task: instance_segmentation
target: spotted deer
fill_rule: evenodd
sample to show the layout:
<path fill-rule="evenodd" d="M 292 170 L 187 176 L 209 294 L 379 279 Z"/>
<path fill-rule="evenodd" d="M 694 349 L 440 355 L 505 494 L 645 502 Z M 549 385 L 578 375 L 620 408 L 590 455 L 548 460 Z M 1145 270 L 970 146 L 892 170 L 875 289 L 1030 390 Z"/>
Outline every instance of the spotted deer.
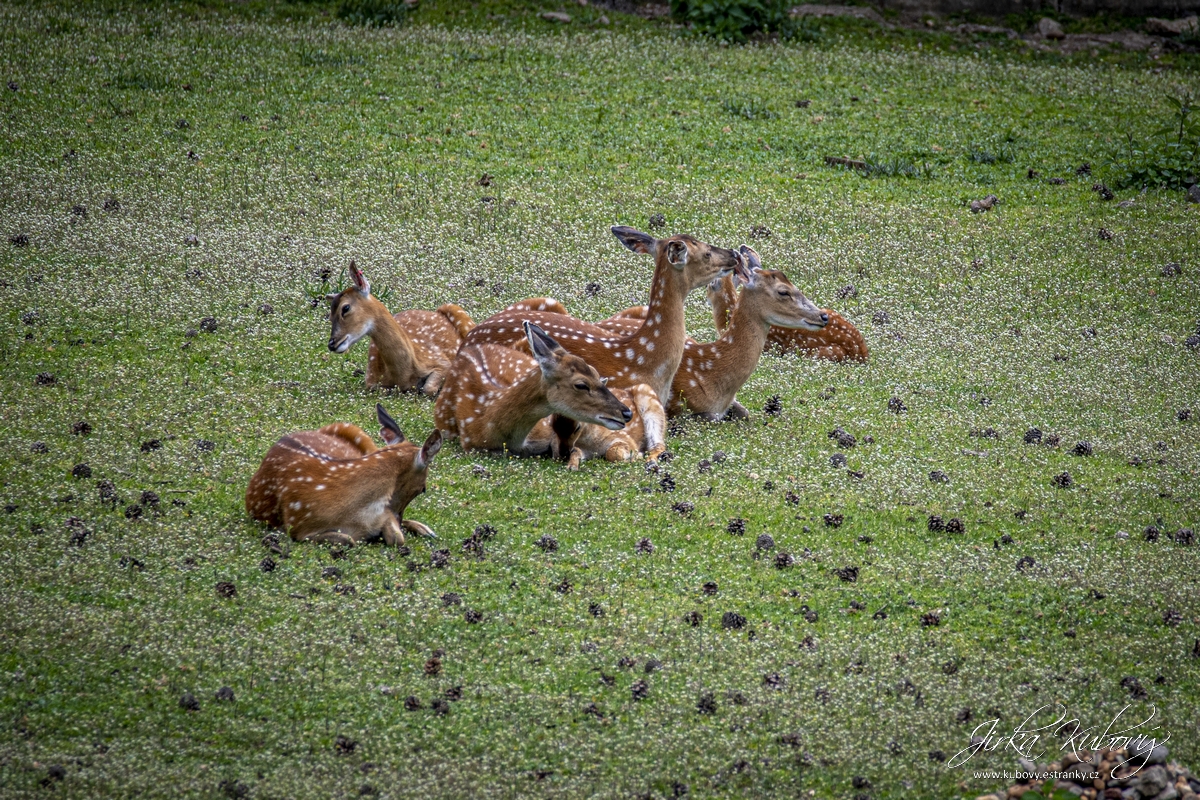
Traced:
<path fill-rule="evenodd" d="M 832 309 L 822 309 L 829 319 L 826 326 L 820 330 L 794 329 L 772 326 L 768 333 L 766 350 L 782 354 L 795 352 L 810 357 L 835 361 L 853 361 L 864 362 L 868 360 L 869 350 L 861 333 L 850 321 Z M 724 333 L 734 313 L 738 299 L 733 280 L 726 278 L 708 288 L 708 298 L 713 310 L 714 324 L 719 334 Z"/>
<path fill-rule="evenodd" d="M 652 256 L 656 260 L 648 311 L 641 324 L 626 332 L 619 333 L 561 314 L 523 309 L 501 312 L 479 323 L 468 335 L 465 344 L 522 346 L 522 322 L 531 321 L 553 336 L 572 353 L 581 357 L 616 387 L 629 388 L 641 383 L 649 385 L 664 404 L 668 398 L 672 379 L 682 359 L 685 338 L 684 299 L 689 292 L 727 273 L 743 261 L 738 251 L 716 247 L 681 234 L 659 239 L 629 227 L 615 226 L 611 231 L 630 250 Z"/>
<path fill-rule="evenodd" d="M 331 333 L 328 347 L 332 352 L 345 353 L 362 337 L 369 336 L 371 340 L 366 378 L 367 387 L 395 388 L 406 391 L 414 388 L 429 396 L 435 396 L 440 389 L 446 372 L 462 342 L 474 324 L 468 313 L 456 304 L 445 304 L 435 311 L 411 310 L 391 314 L 383 303 L 372 295 L 369 281 L 353 261 L 348 265 L 352 284 L 342 292 L 328 295 L 331 306 Z"/>
<path fill-rule="evenodd" d="M 419 535 L 433 536 L 432 530 L 420 522 L 403 519 L 403 513 L 413 498 L 425 491 L 428 466 L 442 446 L 442 434 L 436 429 L 420 447 L 406 441 L 403 433 L 381 404 L 375 407 L 386 447 L 378 448 L 368 433 L 350 423 L 335 423 L 314 431 L 301 431 L 285 436 L 270 448 L 247 488 L 244 504 L 251 517 L 274 527 L 285 527 L 294 540 L 353 544 L 381 537 L 389 546 L 404 543 L 404 529 Z"/>
<path fill-rule="evenodd" d="M 520 323 L 532 356 L 497 344 L 465 344 L 453 362 L 435 406 L 435 425 L 451 437 L 458 436 L 463 449 L 504 450 L 516 455 L 549 455 L 552 439 L 549 434 L 530 435 L 543 419 L 557 413 L 583 423 L 594 423 L 610 430 L 620 430 L 631 419 L 632 411 L 613 396 L 599 375 L 583 358 L 567 352 L 537 325 L 527 321 Z"/>
<path fill-rule="evenodd" d="M 828 316 L 818 308 L 780 272 L 762 269 L 760 257 L 753 249 L 743 245 L 740 250 L 750 268 L 737 267 L 732 278 L 742 284 L 742 292 L 724 334 L 714 342 L 701 343 L 689 338 L 685 344 L 682 362 L 673 379 L 670 398 L 666 408 L 668 415 L 677 416 L 686 409 L 696 415 L 712 420 L 722 419 L 728 411 L 732 417 L 743 418 L 748 414 L 735 398 L 737 392 L 754 371 L 767 341 L 768 330 L 774 326 L 792 330 L 819 331 L 828 323 Z M 628 330 L 637 326 L 640 309 L 634 308 L 603 321 L 600 325 L 614 331 Z"/>
<path fill-rule="evenodd" d="M 568 470 L 578 470 L 586 459 L 599 457 L 611 462 L 625 461 L 644 455 L 647 460 L 655 461 L 665 452 L 666 412 L 652 388 L 645 384 L 639 384 L 629 389 L 613 389 L 613 394 L 632 411 L 632 417 L 623 430 L 611 430 L 599 425 L 582 423 L 557 415 L 550 419 L 549 431 L 554 438 L 551 448 L 554 455 L 567 463 Z M 540 423 L 531 436 L 548 435 Z"/>

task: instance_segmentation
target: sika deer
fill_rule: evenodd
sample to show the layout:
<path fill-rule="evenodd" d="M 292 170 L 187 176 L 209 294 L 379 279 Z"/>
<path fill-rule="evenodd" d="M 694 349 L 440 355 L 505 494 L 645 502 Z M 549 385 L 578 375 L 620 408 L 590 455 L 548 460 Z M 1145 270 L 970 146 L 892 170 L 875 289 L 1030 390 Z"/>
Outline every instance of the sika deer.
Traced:
<path fill-rule="evenodd" d="M 734 400 L 737 392 L 754 371 L 765 345 L 770 326 L 817 331 L 826 325 L 828 317 L 806 298 L 780 271 L 762 271 L 758 253 L 743 244 L 740 251 L 752 268 L 735 270 L 735 277 L 744 287 L 727 329 L 717 341 L 707 344 L 687 339 L 682 363 L 673 380 L 667 411 L 670 416 L 678 416 L 686 406 L 693 413 L 711 420 L 721 419 L 729 411 L 733 416 L 744 418 L 748 412 Z M 615 331 L 630 330 L 638 325 L 638 319 L 619 315 L 598 324 Z M 622 313 L 637 313 L 637 308 Z"/>
<path fill-rule="evenodd" d="M 557 413 L 581 422 L 595 423 L 611 430 L 620 430 L 630 419 L 633 412 L 614 397 L 596 371 L 580 357 L 569 353 L 536 325 L 525 321 L 522 326 L 532 356 L 495 344 L 464 344 L 452 365 L 435 406 L 435 425 L 452 436 L 458 436 L 464 449 L 503 450 L 519 455 L 544 455 L 550 451 L 550 435 L 529 436 L 541 419 Z"/>
<path fill-rule="evenodd" d="M 376 405 L 377 415 L 386 446 L 380 450 L 364 430 L 349 423 L 336 423 L 314 431 L 300 431 L 281 438 L 268 452 L 246 489 L 245 506 L 252 517 L 274 527 L 286 527 L 293 539 L 351 544 L 382 537 L 389 546 L 404 543 L 403 528 L 419 535 L 433 536 L 433 532 L 422 523 L 403 519 L 403 512 L 412 499 L 425 490 L 427 469 L 442 445 L 442 434 L 435 430 L 420 448 L 410 443 L 382 405 Z"/>
<path fill-rule="evenodd" d="M 727 273 L 744 260 L 739 252 L 706 244 L 686 235 L 676 235 L 662 240 L 628 227 L 618 226 L 611 231 L 631 251 L 650 255 L 656 259 L 647 317 L 641 325 L 621 335 L 565 315 L 523 309 L 502 312 L 478 324 L 467 337 L 466 344 L 520 345 L 523 321 L 534 322 L 559 339 L 573 353 L 583 358 L 617 387 L 627 388 L 642 383 L 648 384 L 664 403 L 668 397 L 672 379 L 682 359 L 685 338 L 684 299 L 691 290 Z"/>
<path fill-rule="evenodd" d="M 391 314 L 382 302 L 371 295 L 369 282 L 352 261 L 349 270 L 353 285 L 340 293 L 329 295 L 332 326 L 328 349 L 343 354 L 364 335 L 371 338 L 366 383 L 368 388 L 395 387 L 403 391 L 416 388 L 429 396 L 435 396 L 440 389 L 446 372 L 462 342 L 473 326 L 470 316 L 459 305 L 447 304 L 434 311 L 412 310 Z"/>
<path fill-rule="evenodd" d="M 655 392 L 647 384 L 639 384 L 629 389 L 614 389 L 613 394 L 634 412 L 624 430 L 610 430 L 598 425 L 587 423 L 578 423 L 568 418 L 556 415 L 550 420 L 549 431 L 555 438 L 551 448 L 555 456 L 567 461 L 568 469 L 577 470 L 587 458 L 602 457 L 611 462 L 628 460 L 643 453 L 649 461 L 656 461 L 665 451 L 666 414 Z M 540 422 L 531 437 L 548 434 Z"/>
<path fill-rule="evenodd" d="M 796 352 L 807 356 L 834 361 L 868 361 L 869 350 L 861 333 L 850 321 L 832 309 L 822 309 L 829 318 L 828 324 L 822 330 L 794 329 L 772 326 L 768 333 L 766 350 L 782 354 Z M 708 298 L 713 310 L 714 323 L 718 334 L 724 333 L 738 301 L 733 280 L 726 278 L 708 288 Z"/>

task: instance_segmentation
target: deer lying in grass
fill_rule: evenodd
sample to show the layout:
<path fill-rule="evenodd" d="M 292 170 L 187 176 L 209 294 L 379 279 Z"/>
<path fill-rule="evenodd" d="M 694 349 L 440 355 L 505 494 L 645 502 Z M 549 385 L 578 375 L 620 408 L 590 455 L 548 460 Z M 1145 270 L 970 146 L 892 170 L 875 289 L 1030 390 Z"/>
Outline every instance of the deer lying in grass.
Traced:
<path fill-rule="evenodd" d="M 551 434 L 530 436 L 536 425 L 554 413 L 580 422 L 597 424 L 612 431 L 622 429 L 633 413 L 611 393 L 597 372 L 583 358 L 569 353 L 536 325 L 527 321 L 520 323 L 532 356 L 495 344 L 464 344 L 452 365 L 435 406 L 435 425 L 452 436 L 458 436 L 464 449 L 503 450 L 519 455 L 544 455 L 551 452 Z M 543 429 L 548 428 L 549 422 L 542 422 Z"/>
<path fill-rule="evenodd" d="M 404 391 L 416 388 L 428 396 L 435 396 L 441 388 L 446 372 L 462 342 L 474 324 L 467 312 L 455 304 L 445 304 L 435 311 L 411 310 L 391 314 L 381 301 L 371 295 L 370 283 L 352 261 L 348 267 L 353 284 L 343 291 L 328 296 L 331 306 L 331 334 L 328 347 L 333 352 L 344 353 L 363 336 L 369 336 L 371 340 L 366 378 L 367 387 L 397 388 Z"/>
<path fill-rule="evenodd" d="M 832 309 L 823 309 L 829 320 L 827 325 L 821 330 L 793 329 L 776 326 L 769 328 L 766 349 L 781 354 L 794 352 L 815 358 L 836 361 L 868 361 L 869 351 L 862 335 L 856 326 Z M 708 298 L 713 310 L 714 324 L 718 333 L 723 333 L 729 324 L 738 300 L 733 280 L 726 278 L 714 285 L 709 285 Z"/>
<path fill-rule="evenodd" d="M 538 442 L 538 449 L 547 449 L 554 458 L 566 461 L 569 470 L 578 470 L 586 459 L 599 457 L 611 462 L 625 461 L 644 455 L 649 461 L 656 461 L 665 451 L 666 414 L 655 392 L 647 384 L 640 384 L 629 389 L 612 389 L 613 395 L 633 412 L 624 429 L 614 430 L 591 423 L 580 423 L 567 417 L 555 415 L 548 420 L 541 420 L 531 433 L 528 440 Z"/>
<path fill-rule="evenodd" d="M 668 397 L 672 379 L 682 359 L 685 338 L 684 299 L 689 292 L 727 273 L 743 261 L 739 252 L 705 244 L 687 235 L 677 235 L 661 240 L 631 228 L 618 226 L 611 230 L 629 250 L 654 256 L 655 266 L 647 315 L 639 326 L 619 334 L 565 315 L 522 308 L 502 312 L 478 324 L 467 337 L 466 344 L 519 346 L 522 340 L 522 323 L 530 320 L 555 337 L 574 354 L 583 358 L 616 387 L 629 388 L 641 383 L 649 385 L 664 404 Z"/>
<path fill-rule="evenodd" d="M 377 415 L 386 447 L 379 449 L 366 431 L 349 423 L 334 423 L 315 431 L 300 431 L 284 437 L 271 447 L 246 489 L 245 505 L 250 516 L 273 527 L 285 527 L 294 540 L 353 544 L 381 537 L 389 546 L 404 543 L 404 530 L 431 537 L 434 532 L 420 522 L 403 519 L 403 512 L 414 497 L 425 491 L 428 466 L 441 447 L 442 435 L 436 429 L 420 448 L 410 443 L 382 405 L 376 405 Z"/>
<path fill-rule="evenodd" d="M 762 270 L 759 255 L 744 244 L 740 251 L 751 268 L 735 269 L 734 278 L 744 286 L 727 328 L 719 339 L 710 343 L 699 343 L 689 338 L 686 342 L 682 362 L 672 382 L 670 399 L 666 407 L 669 416 L 678 416 L 686 408 L 694 414 L 712 420 L 722 419 L 727 413 L 744 419 L 748 412 L 734 399 L 737 392 L 754 371 L 768 338 L 768 330 L 774 326 L 796 330 L 819 331 L 828 323 L 828 316 L 818 308 L 779 271 Z M 639 325 L 640 308 L 633 308 L 598 324 L 613 331 L 629 330 Z"/>

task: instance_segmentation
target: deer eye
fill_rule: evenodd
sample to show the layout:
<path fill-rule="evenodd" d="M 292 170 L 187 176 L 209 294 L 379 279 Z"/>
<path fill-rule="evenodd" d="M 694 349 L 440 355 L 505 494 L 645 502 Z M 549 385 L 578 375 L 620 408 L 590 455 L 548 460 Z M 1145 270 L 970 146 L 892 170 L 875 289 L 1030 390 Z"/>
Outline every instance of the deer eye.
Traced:
<path fill-rule="evenodd" d="M 786 290 L 779 290 L 778 294 L 779 294 L 780 297 L 785 298 L 789 297 L 789 292 Z"/>
<path fill-rule="evenodd" d="M 341 310 L 341 314 L 344 318 L 350 312 L 351 308 L 350 304 L 344 304 Z"/>
<path fill-rule="evenodd" d="M 577 390 L 586 392 L 590 391 L 590 387 L 586 383 L 582 382 L 578 382 L 574 384 L 574 385 Z"/>

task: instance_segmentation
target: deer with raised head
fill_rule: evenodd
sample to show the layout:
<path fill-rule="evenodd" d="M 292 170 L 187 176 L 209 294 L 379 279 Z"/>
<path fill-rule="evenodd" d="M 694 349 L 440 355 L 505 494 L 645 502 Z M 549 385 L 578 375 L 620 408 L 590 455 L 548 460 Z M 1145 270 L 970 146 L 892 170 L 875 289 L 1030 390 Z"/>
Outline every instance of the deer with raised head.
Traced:
<path fill-rule="evenodd" d="M 864 362 L 868 360 L 869 350 L 862 335 L 856 326 L 833 309 L 822 309 L 829 319 L 826 326 L 820 330 L 792 329 L 773 325 L 768 332 L 766 350 L 784 354 L 795 352 L 810 357 L 835 361 L 853 361 Z M 708 299 L 713 310 L 714 323 L 718 334 L 725 333 L 739 301 L 734 283 L 729 277 L 709 286 Z"/>
<path fill-rule="evenodd" d="M 614 396 L 598 373 L 584 359 L 565 350 L 539 327 L 527 321 L 520 324 L 532 356 L 497 344 L 465 344 L 453 362 L 435 406 L 435 425 L 452 437 L 459 437 L 463 449 L 504 450 L 517 455 L 544 455 L 551 452 L 552 437 L 547 433 L 530 436 L 540 422 L 545 429 L 550 423 L 542 420 L 556 413 L 580 422 L 597 424 L 611 430 L 620 430 L 631 418 L 632 412 Z"/>
<path fill-rule="evenodd" d="M 616 387 L 627 388 L 643 383 L 649 385 L 664 404 L 668 398 L 672 379 L 682 359 L 685 338 L 684 299 L 689 292 L 729 272 L 744 259 L 738 251 L 716 247 L 682 234 L 660 239 L 628 227 L 616 226 L 611 231 L 630 250 L 652 256 L 656 260 L 647 316 L 635 329 L 620 334 L 566 315 L 521 308 L 500 313 L 478 324 L 467 337 L 466 344 L 491 344 L 512 347 L 522 345 L 522 322 L 534 322 L 555 338 L 572 353 L 583 358 Z"/>
<path fill-rule="evenodd" d="M 818 308 L 780 272 L 762 269 L 760 256 L 752 249 L 743 244 L 740 251 L 750 268 L 738 266 L 732 278 L 742 285 L 742 291 L 727 328 L 719 339 L 713 342 L 701 343 L 689 338 L 686 342 L 682 362 L 673 379 L 670 399 L 666 406 L 668 415 L 677 416 L 685 410 L 711 420 L 722 419 L 728 412 L 732 417 L 745 418 L 747 411 L 735 400 L 737 392 L 754 371 L 767 341 L 769 328 L 776 327 L 805 331 L 819 331 L 828 323 L 828 316 Z M 635 307 L 598 324 L 614 331 L 631 330 L 639 324 L 637 316 L 641 311 Z"/>
<path fill-rule="evenodd" d="M 301 431 L 285 436 L 270 448 L 247 488 L 244 503 L 250 516 L 273 527 L 285 527 L 294 540 L 353 544 L 381 537 L 390 546 L 404 543 L 404 530 L 430 537 L 434 533 L 424 524 L 403 518 L 404 511 L 413 498 L 425 491 L 428 467 L 442 445 L 442 434 L 435 429 L 420 447 L 410 443 L 382 405 L 376 405 L 377 416 L 386 445 L 380 449 L 363 429 L 348 423 L 335 423 L 314 431 Z"/>
<path fill-rule="evenodd" d="M 455 304 L 445 304 L 434 311 L 410 310 L 392 314 L 381 301 L 372 295 L 369 281 L 353 261 L 348 265 L 352 284 L 342 292 L 328 295 L 331 306 L 331 333 L 328 347 L 332 352 L 345 353 L 361 338 L 368 335 L 371 340 L 366 378 L 367 387 L 395 388 L 405 391 L 416 388 L 428 396 L 435 396 L 441 388 L 445 373 L 466 336 L 474 324 L 467 312 Z"/>

